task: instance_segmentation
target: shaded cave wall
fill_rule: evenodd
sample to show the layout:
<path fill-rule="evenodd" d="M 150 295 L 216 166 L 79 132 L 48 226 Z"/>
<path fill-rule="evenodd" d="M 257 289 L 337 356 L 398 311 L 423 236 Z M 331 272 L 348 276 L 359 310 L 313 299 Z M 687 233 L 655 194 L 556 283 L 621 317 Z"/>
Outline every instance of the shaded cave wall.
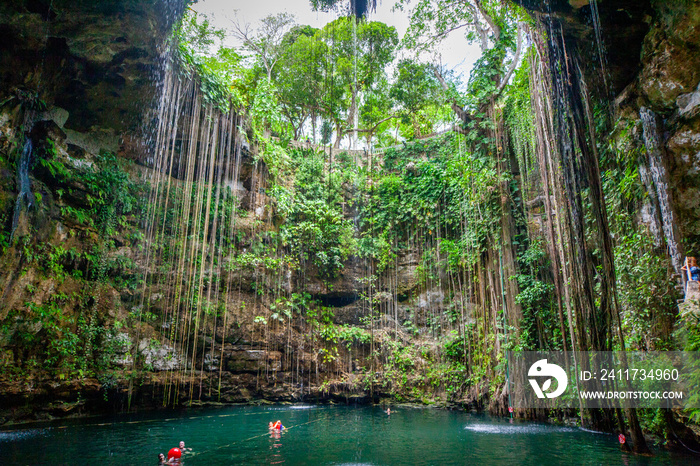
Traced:
<path fill-rule="evenodd" d="M 224 334 L 221 323 L 204 328 L 197 342 L 216 352 L 213 360 L 203 350 L 196 358 L 204 371 L 190 371 L 159 324 L 167 310 L 160 298 L 168 292 L 154 278 L 143 292 L 140 282 L 145 260 L 141 244 L 145 212 L 131 212 L 116 233 L 106 238 L 96 222 L 76 217 L 76 212 L 90 212 L 91 199 L 106 195 L 84 181 L 90 170 L 104 171 L 102 152 L 116 153 L 119 169 L 126 172 L 146 204 L 148 189 L 144 183 L 153 176 L 148 164 L 157 100 L 168 54 L 167 39 L 184 3 L 179 0 L 116 1 L 25 0 L 0 4 L 0 217 L 3 239 L 0 261 L 0 368 L 0 422 L 68 416 L 143 406 L 162 406 L 166 395 L 171 405 L 194 400 L 244 402 L 257 398 L 292 400 L 330 395 L 310 387 L 312 374 L 337 372 L 339 366 L 355 369 L 351 352 L 369 353 L 369 348 L 339 346 L 339 360 L 333 364 L 324 364 L 312 348 L 291 351 L 282 347 L 286 336 L 281 327 L 270 330 L 272 336 L 264 338 L 252 321 L 265 305 L 257 297 L 261 287 L 274 288 L 277 277 L 259 268 L 247 268 L 233 277 L 240 289 L 230 304 L 239 310 Z M 335 280 L 322 280 L 313 266 L 286 276 L 285 292 L 303 290 L 335 311 L 335 323 L 359 324 L 366 312 L 357 298 L 366 270 L 358 258 L 351 258 Z M 255 238 L 273 227 L 268 216 L 264 166 L 257 165 L 247 147 L 243 149 L 239 188 L 242 193 L 236 239 L 239 250 L 250 249 Z M 9 239 L 19 187 L 20 151 L 28 138 L 35 145 L 29 172 L 32 205 L 22 213 L 13 238 Z M 408 298 L 417 289 L 418 258 L 409 255 L 398 260 L 402 319 L 408 319 Z M 98 372 L 76 361 L 81 358 L 104 361 Z M 343 398 L 353 391 L 333 386 L 330 391 Z M 179 380 L 172 396 L 163 394 L 173 386 L 173 372 Z M 152 299 L 146 313 L 141 305 L 143 294 Z M 136 371 L 132 363 L 135 350 L 141 361 Z M 301 342 L 303 329 L 294 328 L 294 338 Z M 53 173 L 54 166 L 66 167 L 68 173 Z M 362 390 L 356 390 L 360 400 L 367 398 Z"/>
<path fill-rule="evenodd" d="M 163 41 L 176 14 L 162 16 L 163 2 L 73 2 L 56 0 L 50 10 L 45 0 L 5 2 L 0 8 L 0 102 L 1 206 L 3 229 L 8 232 L 18 188 L 13 164 L 23 135 L 27 102 L 38 99 L 47 105 L 37 110 L 33 137 L 39 145 L 48 138 L 56 142 L 58 156 L 78 169 L 82 163 L 93 163 L 101 149 L 116 152 L 122 159 L 141 160 L 144 152 L 139 138 L 151 119 L 141 111 L 157 92 L 153 85 L 162 70 Z M 631 145 L 643 146 L 640 109 L 647 106 L 657 114 L 662 128 L 665 162 L 673 182 L 673 200 L 686 253 L 696 251 L 700 237 L 700 183 L 700 119 L 696 108 L 700 101 L 699 8 L 693 3 L 609 1 L 599 2 L 614 111 L 620 125 L 633 127 Z M 205 338 L 216 350 L 225 349 L 223 401 L 242 402 L 258 396 L 276 400 L 297 400 L 310 390 L 291 375 L 294 361 L 303 361 L 303 372 L 335 370 L 340 363 L 354 369 L 351 353 L 342 347 L 339 360 L 333 367 L 318 363 L 317 355 L 306 353 L 295 359 L 282 348 L 260 350 L 263 343 L 252 328 L 253 309 L 240 315 L 240 327 L 224 339 L 217 328 L 207 329 Z M 4 371 L 0 378 L 4 419 L 76 414 L 88 405 L 117 410 L 127 406 L 128 380 L 109 378 L 63 380 L 34 368 L 22 379 Z M 58 294 L 69 296 L 82 290 L 86 284 L 70 276 L 58 280 L 39 265 L 28 265 L 20 247 L 10 247 L 2 259 L 0 319 L 8 330 L 0 342 L 4 367 L 21 364 L 33 355 L 14 353 L 11 338 L 19 329 L 30 335 L 41 335 L 42 325 L 17 320 L 17 314 L 27 311 L 28 303 L 43 304 Z M 33 190 L 43 198 L 30 213 L 28 223 L 34 244 L 63 245 L 84 255 L 98 242 L 97 233 L 66 218 L 63 208 L 86 204 L 84 185 L 62 186 L 40 169 L 30 175 Z M 358 324 L 366 312 L 357 297 L 367 270 L 360 260 L 351 259 L 330 287 L 309 270 L 305 288 L 335 311 L 336 323 Z M 148 344 L 161 333 L 155 325 L 131 322 L 123 333 L 140 332 L 139 350 L 154 370 L 138 374 L 132 396 L 134 405 L 158 405 L 163 403 L 163 387 L 171 383 L 168 370 L 173 353 L 171 348 Z M 590 6 L 586 1 L 552 2 L 546 11 L 542 2 L 519 1 L 536 15 L 553 14 L 564 26 L 566 40 L 593 64 L 598 62 L 590 18 Z M 101 291 L 100 299 L 82 303 L 75 297 L 61 304 L 67 316 L 95 309 L 101 326 L 110 327 L 115 321 L 128 322 L 138 296 L 132 291 L 115 285 Z M 242 222 L 240 248 L 250 247 L 252 239 L 260 231 L 255 210 L 265 205 L 265 198 L 252 195 L 261 184 L 250 154 L 246 156 L 241 182 L 248 195 L 241 206 L 251 214 Z M 408 254 L 398 259 L 399 320 L 406 321 L 417 288 L 419 259 Z M 255 283 L 266 282 L 265 271 L 251 270 L 238 277 L 243 291 L 236 300 L 255 303 Z M 123 234 L 113 255 L 127 257 L 138 267 L 139 256 L 132 240 Z M 195 399 L 214 400 L 209 388 L 217 383 L 218 367 L 209 360 L 204 393 L 200 390 Z M 136 179 L 148 177 L 148 169 L 134 163 L 129 172 Z M 590 83 L 601 83 L 600 71 L 593 65 L 586 72 Z M 202 373 L 183 378 L 185 386 L 201 386 Z M 82 258 L 66 265 L 66 269 L 88 272 Z M 75 196 L 59 196 L 56 189 L 72 189 Z M 177 395 L 182 402 L 191 399 L 189 388 Z M 135 270 L 113 270 L 114 275 L 134 275 Z M 340 389 L 336 393 L 341 399 L 353 390 Z M 123 348 L 125 375 L 128 349 Z M 364 353 L 368 349 L 355 347 L 350 350 Z M 432 294 L 416 298 L 428 302 Z M 134 218 L 132 228 L 138 229 L 138 219 Z M 360 388 L 357 397 L 366 397 Z M 156 301 L 152 311 L 160 311 Z"/>
<path fill-rule="evenodd" d="M 540 23 L 561 25 L 567 49 L 574 50 L 582 57 L 584 72 L 589 88 L 596 90 L 597 98 L 602 101 L 610 101 L 613 109 L 613 125 L 612 140 L 627 147 L 645 152 L 642 123 L 640 112 L 643 107 L 656 113 L 661 138 L 663 163 L 670 177 L 671 200 L 681 241 L 681 254 L 700 255 L 700 199 L 698 189 L 700 162 L 700 123 L 698 112 L 700 73 L 700 5 L 694 1 L 669 2 L 660 0 L 631 1 L 627 0 L 597 0 L 605 56 L 603 61 L 607 72 L 607 89 L 603 79 L 589 0 L 562 0 L 547 2 L 535 0 L 513 0 L 532 14 Z M 640 223 L 648 225 L 652 220 L 640 214 Z M 627 133 L 621 128 L 632 128 Z"/>

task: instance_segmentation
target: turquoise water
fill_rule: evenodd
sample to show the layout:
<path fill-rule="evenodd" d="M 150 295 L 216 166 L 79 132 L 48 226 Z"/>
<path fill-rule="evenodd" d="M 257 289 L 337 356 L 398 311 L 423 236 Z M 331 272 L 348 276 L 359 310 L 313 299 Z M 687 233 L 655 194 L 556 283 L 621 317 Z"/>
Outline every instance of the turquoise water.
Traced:
<path fill-rule="evenodd" d="M 142 465 L 157 464 L 157 454 L 177 446 L 181 439 L 195 450 L 181 462 L 185 466 L 249 464 L 292 465 L 396 465 L 405 464 L 428 465 L 469 464 L 478 465 L 631 464 L 697 464 L 697 458 L 659 452 L 652 458 L 637 457 L 620 452 L 616 436 L 591 432 L 576 428 L 516 421 L 454 411 L 397 407 L 389 417 L 377 407 L 315 406 L 240 407 L 187 411 L 179 413 L 167 412 L 114 416 L 107 419 L 91 419 L 20 429 L 0 431 L 0 464 Z M 280 435 L 269 435 L 267 424 L 279 419 L 287 429 Z"/>

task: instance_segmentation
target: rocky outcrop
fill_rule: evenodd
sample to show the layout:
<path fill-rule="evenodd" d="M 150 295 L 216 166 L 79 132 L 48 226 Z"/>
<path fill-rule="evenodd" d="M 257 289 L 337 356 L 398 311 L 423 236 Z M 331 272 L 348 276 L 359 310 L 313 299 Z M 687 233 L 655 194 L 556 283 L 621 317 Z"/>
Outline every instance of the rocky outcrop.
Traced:
<path fill-rule="evenodd" d="M 140 117 L 145 97 L 154 92 L 153 84 L 159 73 L 170 27 L 185 4 L 181 1 L 161 0 L 154 2 L 98 0 L 94 1 L 46 0 L 19 0 L 0 4 L 0 98 L 0 102 L 19 90 L 61 110 L 53 110 L 62 127 L 84 133 L 94 128 L 109 129 L 117 133 L 138 127 L 142 121 Z"/>
<path fill-rule="evenodd" d="M 698 112 L 700 77 L 700 6 L 692 3 L 682 5 L 665 2 L 654 2 L 655 12 L 649 33 L 645 38 L 641 58 L 642 68 L 636 80 L 631 84 L 637 91 L 637 99 L 632 106 L 645 105 L 663 117 L 665 163 L 669 172 L 673 191 L 674 210 L 677 215 L 680 232 L 686 246 L 686 253 L 693 255 L 700 246 L 700 167 L 700 116 Z"/>
<path fill-rule="evenodd" d="M 642 68 L 638 78 L 639 86 L 642 94 L 653 110 L 667 114 L 680 110 L 679 104 L 685 109 L 691 100 L 686 97 L 675 102 L 681 95 L 693 92 L 696 88 L 700 79 L 700 7 L 691 3 L 684 5 L 665 2 L 654 2 L 655 16 L 649 32 L 644 39 L 641 57 Z"/>
<path fill-rule="evenodd" d="M 697 188 L 700 184 L 700 121 L 700 6 L 695 2 L 634 1 L 626 0 L 597 0 L 603 46 L 606 56 L 604 64 L 609 74 L 608 83 L 615 98 L 615 110 L 618 126 L 617 143 L 627 144 L 630 150 L 645 152 L 640 113 L 642 108 L 650 109 L 658 117 L 662 162 L 672 187 L 670 196 L 675 223 L 686 249 L 683 253 L 691 254 L 700 252 L 700 192 Z M 587 82 L 590 88 L 604 89 L 596 43 L 591 0 L 567 1 L 515 0 L 540 20 L 546 28 L 561 26 L 568 47 L 581 55 Z M 652 230 L 661 228 L 661 219 L 652 220 L 647 206 L 644 220 Z M 646 169 L 640 159 L 640 170 Z"/>
<path fill-rule="evenodd" d="M 658 3 L 650 0 L 595 0 L 599 14 L 603 47 L 605 54 L 604 64 L 608 74 L 610 89 L 614 95 L 619 94 L 638 74 L 642 64 L 639 59 L 645 37 L 649 30 L 649 23 L 654 13 L 653 6 Z M 595 30 L 593 26 L 591 0 L 512 0 L 521 5 L 534 16 L 541 19 L 547 27 L 553 27 L 552 33 L 562 26 L 562 31 L 571 50 L 578 49 L 586 58 L 585 62 L 591 69 L 587 70 L 591 74 L 599 74 L 601 65 L 596 40 Z"/>

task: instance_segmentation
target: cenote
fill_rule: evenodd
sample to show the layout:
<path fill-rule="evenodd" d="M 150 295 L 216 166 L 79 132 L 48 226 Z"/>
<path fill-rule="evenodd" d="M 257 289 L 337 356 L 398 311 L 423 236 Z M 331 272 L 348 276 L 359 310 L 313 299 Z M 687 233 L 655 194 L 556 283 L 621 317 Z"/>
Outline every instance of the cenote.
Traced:
<path fill-rule="evenodd" d="M 330 465 L 353 464 L 375 465 L 518 464 L 690 464 L 692 458 L 657 451 L 654 457 L 635 456 L 620 451 L 616 436 L 578 428 L 497 418 L 487 415 L 427 408 L 395 407 L 390 417 L 379 407 L 316 406 L 312 405 L 284 405 L 260 407 L 238 407 L 116 416 L 108 419 L 95 418 L 0 432 L 0 462 L 15 464 L 156 464 L 158 452 L 166 452 L 183 440 L 194 451 L 183 459 L 183 465 L 276 464 L 299 465 Z M 268 422 L 280 419 L 285 427 L 281 435 L 271 435 L 267 428 Z"/>
<path fill-rule="evenodd" d="M 693 388 L 664 387 L 680 404 L 629 405 L 626 393 L 655 393 L 649 385 L 626 387 L 628 353 L 700 352 L 700 0 L 0 0 L 0 464 L 152 464 L 182 440 L 194 450 L 184 464 L 661 464 L 697 462 L 700 453 L 700 363 L 670 380 L 676 368 L 655 366 L 656 382 L 684 381 Z M 580 380 L 607 352 L 623 353 L 617 379 L 594 380 L 598 396 L 591 396 Z M 279 438 L 271 437 L 267 425 L 278 418 L 287 428 Z M 513 364 L 513 355 L 537 353 L 529 368 Z M 545 424 L 551 418 L 589 430 Z M 389 417 L 377 405 L 397 405 Z M 550 405 L 522 403 L 529 395 Z M 559 368 L 554 355 L 572 358 Z"/>

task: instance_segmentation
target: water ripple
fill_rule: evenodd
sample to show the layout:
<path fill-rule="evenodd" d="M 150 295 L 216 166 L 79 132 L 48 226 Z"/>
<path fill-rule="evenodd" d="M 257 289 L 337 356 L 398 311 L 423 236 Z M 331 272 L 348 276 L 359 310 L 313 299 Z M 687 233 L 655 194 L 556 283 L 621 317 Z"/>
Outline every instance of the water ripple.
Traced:
<path fill-rule="evenodd" d="M 39 436 L 46 436 L 49 429 L 24 429 L 26 430 L 4 431 L 0 431 L 0 442 L 8 442 L 24 440 Z"/>
<path fill-rule="evenodd" d="M 569 427 L 559 427 L 539 425 L 532 424 L 528 425 L 509 425 L 487 424 L 472 424 L 464 427 L 465 430 L 469 430 L 474 432 L 492 434 L 521 434 L 525 435 L 540 434 L 549 434 L 555 432 L 574 432 L 576 429 Z"/>

